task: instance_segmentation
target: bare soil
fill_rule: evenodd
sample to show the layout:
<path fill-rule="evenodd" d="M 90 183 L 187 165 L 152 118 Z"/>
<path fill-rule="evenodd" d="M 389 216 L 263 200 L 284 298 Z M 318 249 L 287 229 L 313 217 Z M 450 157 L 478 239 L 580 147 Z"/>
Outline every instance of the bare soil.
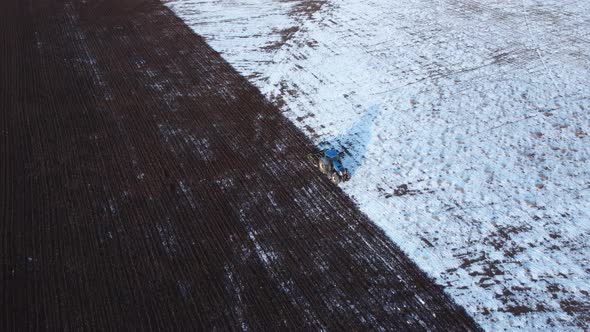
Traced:
<path fill-rule="evenodd" d="M 0 325 L 1 331 L 44 330 L 238 330 L 301 329 L 478 330 L 476 324 L 402 254 L 354 205 L 352 201 L 307 162 L 305 156 L 313 147 L 309 140 L 280 114 L 262 95 L 160 2 L 139 0 L 67 1 L 32 1 L 8 0 L 0 2 L 0 248 L 2 263 Z"/>

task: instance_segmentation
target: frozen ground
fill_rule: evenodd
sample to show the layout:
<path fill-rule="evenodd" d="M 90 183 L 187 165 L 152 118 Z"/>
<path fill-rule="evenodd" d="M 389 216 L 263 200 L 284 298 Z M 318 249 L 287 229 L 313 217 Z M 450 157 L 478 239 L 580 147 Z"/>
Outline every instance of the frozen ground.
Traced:
<path fill-rule="evenodd" d="M 177 0 L 167 4 L 189 25 L 269 97 L 282 105 L 285 114 L 319 144 L 342 146 L 350 152 L 345 163 L 352 169 L 353 179 L 341 187 L 358 202 L 360 208 L 412 258 L 488 330 L 590 329 L 590 125 L 590 3 L 581 0 L 565 1 L 546 0 L 488 1 L 450 0 L 295 1 L 259 0 L 213 1 Z"/>

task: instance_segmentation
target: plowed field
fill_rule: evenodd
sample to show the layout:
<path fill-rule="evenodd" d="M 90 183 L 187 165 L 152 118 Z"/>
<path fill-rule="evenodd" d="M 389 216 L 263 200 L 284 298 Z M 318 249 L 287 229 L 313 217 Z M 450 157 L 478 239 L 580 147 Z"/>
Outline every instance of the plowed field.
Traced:
<path fill-rule="evenodd" d="M 290 329 L 343 328 L 462 330 L 478 329 L 470 318 L 455 305 L 368 220 L 341 191 L 306 161 L 305 156 L 313 147 L 309 140 L 251 85 L 161 3 L 145 1 L 31 1 L 9 0 L 0 2 L 0 250 L 2 260 L 0 330 L 89 330 Z"/>

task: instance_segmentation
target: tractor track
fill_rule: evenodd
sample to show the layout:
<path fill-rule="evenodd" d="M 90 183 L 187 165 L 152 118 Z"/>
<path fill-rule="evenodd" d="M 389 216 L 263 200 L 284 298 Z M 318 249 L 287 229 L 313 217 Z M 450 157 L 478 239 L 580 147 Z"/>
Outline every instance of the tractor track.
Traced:
<path fill-rule="evenodd" d="M 353 202 L 308 163 L 305 156 L 312 148 L 312 143 L 252 86 L 162 4 L 154 1 L 7 1 L 0 3 L 0 106 L 0 137 L 2 288 L 1 331 L 95 329 L 181 330 L 194 329 L 345 329 L 478 330 L 476 324 L 398 250 L 388 239 L 355 208 Z"/>

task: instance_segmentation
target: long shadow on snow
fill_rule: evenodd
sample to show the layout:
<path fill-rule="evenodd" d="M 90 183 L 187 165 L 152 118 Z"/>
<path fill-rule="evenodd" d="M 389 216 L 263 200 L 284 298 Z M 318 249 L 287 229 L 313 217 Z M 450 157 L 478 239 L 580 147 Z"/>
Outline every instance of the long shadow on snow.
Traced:
<path fill-rule="evenodd" d="M 359 168 L 366 153 L 372 136 L 372 129 L 376 118 L 379 113 L 380 109 L 379 105 L 373 105 L 366 110 L 359 120 L 358 120 L 345 132 L 321 142 L 319 145 L 321 149 L 332 147 L 345 152 L 345 155 L 342 162 L 348 169 L 352 177 Z"/>

